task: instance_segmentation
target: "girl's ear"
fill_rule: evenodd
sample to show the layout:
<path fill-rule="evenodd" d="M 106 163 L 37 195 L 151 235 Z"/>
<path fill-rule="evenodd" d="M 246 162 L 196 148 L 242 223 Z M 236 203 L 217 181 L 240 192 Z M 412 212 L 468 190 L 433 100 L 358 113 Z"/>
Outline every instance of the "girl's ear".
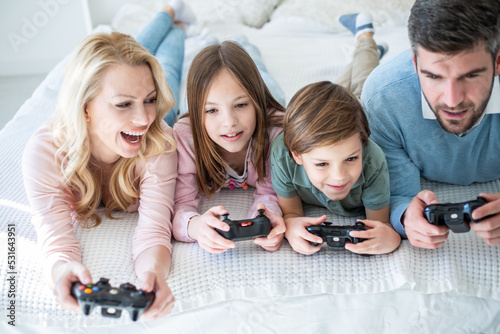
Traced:
<path fill-rule="evenodd" d="M 292 151 L 292 156 L 294 160 L 298 165 L 302 165 L 303 163 L 301 156 L 296 153 L 297 152 Z"/>

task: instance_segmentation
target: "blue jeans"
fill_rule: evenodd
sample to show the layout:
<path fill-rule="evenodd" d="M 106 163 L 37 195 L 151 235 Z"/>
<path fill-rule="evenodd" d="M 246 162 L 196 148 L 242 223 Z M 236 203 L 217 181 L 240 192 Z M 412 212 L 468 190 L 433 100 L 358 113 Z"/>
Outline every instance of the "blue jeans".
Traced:
<path fill-rule="evenodd" d="M 164 119 L 171 128 L 177 119 L 178 111 L 180 86 L 184 56 L 184 44 L 186 37 L 185 31 L 179 27 L 173 25 L 172 17 L 164 12 L 159 12 L 156 16 L 147 26 L 143 28 L 135 38 L 139 43 L 147 49 L 151 54 L 155 56 L 161 65 L 165 74 L 166 80 L 172 91 L 176 104 L 166 115 Z"/>
<path fill-rule="evenodd" d="M 270 75 L 267 71 L 267 69 L 263 62 L 261 54 L 258 48 L 252 44 L 245 42 L 238 42 L 247 52 L 250 56 L 256 65 L 258 69 L 263 80 L 273 96 L 284 108 L 286 103 L 285 95 L 283 91 L 279 85 Z"/>

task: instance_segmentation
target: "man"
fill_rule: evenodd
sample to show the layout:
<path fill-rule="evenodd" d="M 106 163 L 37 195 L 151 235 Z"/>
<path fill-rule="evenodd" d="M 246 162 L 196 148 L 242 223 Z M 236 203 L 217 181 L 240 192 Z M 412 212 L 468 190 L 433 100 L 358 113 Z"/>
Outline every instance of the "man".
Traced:
<path fill-rule="evenodd" d="M 365 83 L 361 98 L 369 119 L 373 139 L 383 150 L 386 155 L 391 181 L 391 223 L 400 234 L 407 237 L 413 246 L 425 248 L 436 248 L 442 246 L 448 237 L 449 229 L 445 226 L 435 226 L 428 223 L 423 213 L 425 206 L 439 202 L 434 193 L 420 188 L 420 175 L 430 180 L 463 185 L 500 179 L 500 0 L 417 0 L 411 11 L 408 26 L 411 49 L 375 69 Z M 489 202 L 473 212 L 473 219 L 480 219 L 493 215 L 470 227 L 489 244 L 500 244 L 500 193 L 492 194 L 480 194 Z"/>

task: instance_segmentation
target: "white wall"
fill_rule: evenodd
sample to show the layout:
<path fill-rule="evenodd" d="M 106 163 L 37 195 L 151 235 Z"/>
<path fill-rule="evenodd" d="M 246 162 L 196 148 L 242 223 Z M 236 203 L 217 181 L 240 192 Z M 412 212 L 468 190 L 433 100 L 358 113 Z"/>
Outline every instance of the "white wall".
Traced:
<path fill-rule="evenodd" d="M 94 27 L 101 24 L 110 25 L 112 19 L 116 14 L 121 7 L 126 3 L 140 2 L 141 1 L 127 0 L 87 0 L 92 19 L 92 23 Z"/>
<path fill-rule="evenodd" d="M 2 0 L 0 7 L 0 76 L 8 76 L 46 73 L 52 68 L 67 54 L 71 52 L 79 41 L 91 31 L 92 25 L 88 8 L 87 0 Z"/>

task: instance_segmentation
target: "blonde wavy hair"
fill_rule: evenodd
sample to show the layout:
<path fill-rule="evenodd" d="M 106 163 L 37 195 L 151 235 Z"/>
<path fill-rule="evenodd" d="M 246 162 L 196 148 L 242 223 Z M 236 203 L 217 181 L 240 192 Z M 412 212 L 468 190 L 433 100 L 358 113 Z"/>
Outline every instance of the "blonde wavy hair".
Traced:
<path fill-rule="evenodd" d="M 95 170 L 95 162 L 91 154 L 85 111 L 86 105 L 99 93 L 106 70 L 111 66 L 123 64 L 133 66 L 147 65 L 151 70 L 157 94 L 156 117 L 145 135 L 138 154 L 132 158 L 120 157 L 113 167 L 109 183 L 111 199 L 106 205 L 106 216 L 113 219 L 112 214 L 113 210 L 125 210 L 129 205 L 134 204 L 139 195 L 137 181 L 138 177 L 134 177 L 134 169 L 139 162 L 143 163 L 150 157 L 175 150 L 175 140 L 165 133 L 161 126 L 164 116 L 175 104 L 172 92 L 166 81 L 161 65 L 150 53 L 129 35 L 114 32 L 110 34 L 100 33 L 89 36 L 78 45 L 72 55 L 66 68 L 53 123 L 53 137 L 57 149 L 56 158 L 60 165 L 64 187 L 73 194 L 76 200 L 72 204 L 77 215 L 77 219 L 88 227 L 95 227 L 101 223 L 101 218 L 95 211 L 102 199 L 102 184 Z"/>

